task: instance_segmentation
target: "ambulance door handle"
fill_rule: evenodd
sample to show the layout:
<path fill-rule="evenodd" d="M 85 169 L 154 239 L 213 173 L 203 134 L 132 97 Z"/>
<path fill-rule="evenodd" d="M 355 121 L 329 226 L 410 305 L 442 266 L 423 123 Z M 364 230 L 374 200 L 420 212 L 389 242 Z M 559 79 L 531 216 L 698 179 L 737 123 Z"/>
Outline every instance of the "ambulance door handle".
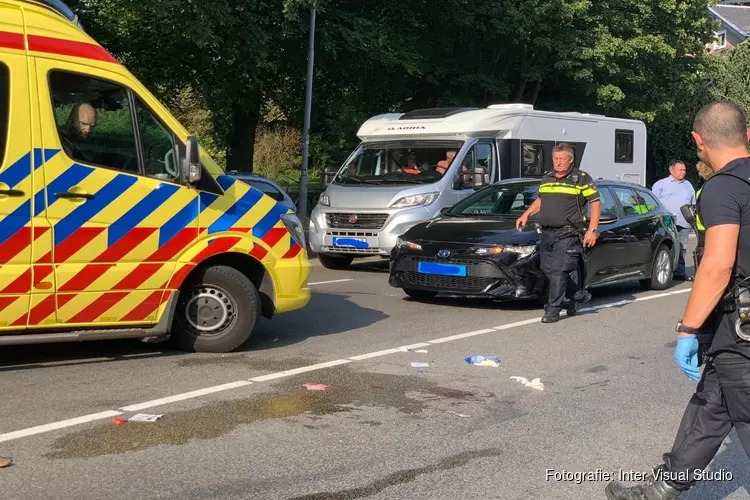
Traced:
<path fill-rule="evenodd" d="M 3 195 L 13 197 L 20 197 L 25 196 L 25 192 L 21 190 L 13 189 L 0 189 L 0 195 Z"/>
<path fill-rule="evenodd" d="M 66 192 L 61 192 L 55 193 L 55 196 L 59 198 L 71 199 L 80 198 L 89 199 L 93 199 L 94 195 L 89 193 L 79 192 L 72 192 L 68 191 Z"/>

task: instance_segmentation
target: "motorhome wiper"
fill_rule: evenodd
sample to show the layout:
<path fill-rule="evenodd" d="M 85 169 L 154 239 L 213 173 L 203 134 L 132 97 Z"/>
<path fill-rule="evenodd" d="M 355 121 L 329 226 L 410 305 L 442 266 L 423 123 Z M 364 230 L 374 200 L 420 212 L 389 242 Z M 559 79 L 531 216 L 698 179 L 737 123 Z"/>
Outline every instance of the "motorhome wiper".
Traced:
<path fill-rule="evenodd" d="M 411 184 L 422 184 L 421 182 L 412 180 L 402 179 L 383 179 L 382 182 L 385 183 L 392 183 Z"/>

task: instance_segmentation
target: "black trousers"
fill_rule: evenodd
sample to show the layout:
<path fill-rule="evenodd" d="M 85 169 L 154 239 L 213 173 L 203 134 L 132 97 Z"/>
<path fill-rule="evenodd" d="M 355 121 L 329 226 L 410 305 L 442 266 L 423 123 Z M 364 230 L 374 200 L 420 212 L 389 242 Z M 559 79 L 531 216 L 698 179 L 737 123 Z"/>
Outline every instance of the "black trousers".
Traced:
<path fill-rule="evenodd" d="M 578 264 L 578 259 L 583 250 L 580 238 L 576 235 L 571 235 L 569 231 L 564 229 L 543 229 L 541 234 L 540 249 L 541 268 L 549 281 L 548 301 L 544 309 L 548 312 L 558 312 L 562 309 L 565 302 L 582 298 L 584 293 L 571 279 L 570 274 Z"/>
<path fill-rule="evenodd" d="M 663 456 L 665 468 L 673 485 L 681 489 L 686 489 L 695 484 L 694 471 L 702 471 L 709 465 L 726 437 L 734 426 L 746 452 L 750 457 L 750 359 L 738 354 L 723 352 L 708 360 L 696 390 L 684 413 L 672 450 Z M 681 481 L 686 476 L 688 481 Z"/>

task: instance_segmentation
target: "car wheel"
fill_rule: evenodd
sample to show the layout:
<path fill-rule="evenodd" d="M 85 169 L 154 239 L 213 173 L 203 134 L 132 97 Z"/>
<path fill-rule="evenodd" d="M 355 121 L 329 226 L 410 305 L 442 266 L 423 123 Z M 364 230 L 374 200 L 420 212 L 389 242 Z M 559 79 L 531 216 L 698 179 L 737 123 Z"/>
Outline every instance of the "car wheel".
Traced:
<path fill-rule="evenodd" d="M 404 288 L 403 291 L 409 296 L 415 299 L 420 300 L 429 300 L 434 298 L 437 296 L 437 292 L 421 290 L 410 289 Z"/>
<path fill-rule="evenodd" d="M 332 269 L 346 269 L 353 262 L 353 257 L 341 256 L 334 256 L 323 254 L 318 254 L 318 258 L 321 263 L 325 268 Z"/>
<path fill-rule="evenodd" d="M 661 245 L 658 249 L 652 265 L 651 275 L 649 279 L 640 280 L 641 285 L 648 290 L 663 290 L 668 287 L 672 279 L 673 274 L 672 263 L 672 253 L 666 245 Z"/>
<path fill-rule="evenodd" d="M 180 348 L 193 351 L 221 353 L 233 351 L 246 342 L 252 335 L 260 319 L 261 309 L 261 299 L 255 287 L 248 277 L 232 267 L 218 265 L 205 268 L 182 287 L 175 315 L 175 330 L 172 335 Z"/>

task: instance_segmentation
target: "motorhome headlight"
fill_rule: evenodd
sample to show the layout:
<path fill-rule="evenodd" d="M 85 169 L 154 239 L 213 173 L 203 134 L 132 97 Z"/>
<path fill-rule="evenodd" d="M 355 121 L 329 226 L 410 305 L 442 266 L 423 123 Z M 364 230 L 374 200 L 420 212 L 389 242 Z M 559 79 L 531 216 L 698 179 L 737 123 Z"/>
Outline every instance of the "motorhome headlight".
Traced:
<path fill-rule="evenodd" d="M 426 206 L 432 204 L 438 198 L 439 194 L 438 192 L 405 196 L 397 200 L 389 206 L 392 208 L 397 208 L 421 206 Z"/>
<path fill-rule="evenodd" d="M 397 238 L 397 247 L 402 248 L 406 248 L 414 250 L 422 250 L 422 248 L 419 244 L 405 240 L 401 238 Z"/>
<path fill-rule="evenodd" d="M 537 245 L 508 245 L 506 246 L 497 246 L 477 248 L 474 252 L 476 255 L 483 256 L 497 255 L 503 253 L 514 253 L 518 255 L 518 258 L 524 258 L 533 254 L 537 250 Z"/>
<path fill-rule="evenodd" d="M 306 245 L 303 227 L 296 215 L 292 214 L 285 214 L 280 217 L 282 221 L 294 240 L 298 242 L 298 243 L 302 248 L 306 248 Z"/>
<path fill-rule="evenodd" d="M 328 195 L 324 193 L 320 196 L 319 200 L 319 204 L 323 206 L 330 206 L 330 199 Z"/>

